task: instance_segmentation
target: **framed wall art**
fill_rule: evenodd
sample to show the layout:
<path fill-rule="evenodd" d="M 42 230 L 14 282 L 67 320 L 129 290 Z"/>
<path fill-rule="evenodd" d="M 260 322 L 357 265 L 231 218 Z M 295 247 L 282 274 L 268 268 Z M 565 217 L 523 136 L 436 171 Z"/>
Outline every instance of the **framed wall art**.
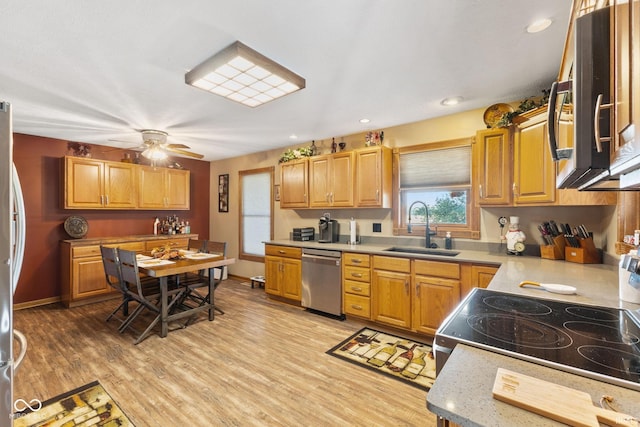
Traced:
<path fill-rule="evenodd" d="M 224 174 L 219 176 L 218 188 L 219 198 L 219 203 L 218 212 L 228 212 L 229 188 L 229 174 Z"/>

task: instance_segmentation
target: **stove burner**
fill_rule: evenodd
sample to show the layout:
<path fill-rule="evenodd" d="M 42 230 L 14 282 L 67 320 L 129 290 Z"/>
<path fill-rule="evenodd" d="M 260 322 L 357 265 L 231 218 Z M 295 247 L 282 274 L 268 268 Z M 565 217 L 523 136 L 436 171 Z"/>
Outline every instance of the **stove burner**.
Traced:
<path fill-rule="evenodd" d="M 608 322 L 616 322 L 620 319 L 616 313 L 595 308 L 587 307 L 576 307 L 574 306 L 565 308 L 565 311 L 570 314 L 586 319 L 590 320 Z"/>
<path fill-rule="evenodd" d="M 623 373 L 631 375 L 635 377 L 635 381 L 638 382 L 640 377 L 640 356 L 620 350 L 607 347 L 591 345 L 585 345 L 578 348 L 578 353 L 586 359 L 598 365 L 613 369 Z"/>
<path fill-rule="evenodd" d="M 490 314 L 474 315 L 467 318 L 467 322 L 470 327 L 477 332 L 490 338 L 511 345 L 515 345 L 528 348 L 543 349 L 552 349 L 554 350 L 571 346 L 572 342 L 572 338 L 562 330 L 538 321 L 508 314 Z"/>
<path fill-rule="evenodd" d="M 592 322 L 578 321 L 568 321 L 564 323 L 564 327 L 570 331 L 587 338 L 609 343 L 633 345 L 640 342 L 640 338 L 639 337 L 628 332 L 622 332 L 617 328 Z"/>
<path fill-rule="evenodd" d="M 551 313 L 552 309 L 546 305 L 536 301 L 515 296 L 489 296 L 482 299 L 487 306 L 500 310 L 515 314 L 546 315 Z"/>

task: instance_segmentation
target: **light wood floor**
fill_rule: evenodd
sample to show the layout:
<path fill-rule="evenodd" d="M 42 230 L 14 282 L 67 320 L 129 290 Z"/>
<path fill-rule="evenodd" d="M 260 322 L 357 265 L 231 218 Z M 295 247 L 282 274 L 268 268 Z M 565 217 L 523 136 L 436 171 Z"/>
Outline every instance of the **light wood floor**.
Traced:
<path fill-rule="evenodd" d="M 435 418 L 426 408 L 426 392 L 417 388 L 327 355 L 326 351 L 365 325 L 355 320 L 340 321 L 323 317 L 265 297 L 265 291 L 228 279 L 216 291 L 216 302 L 227 314 L 216 316 L 215 322 L 208 322 L 205 315 L 187 328 L 173 331 L 164 340 L 154 334 L 135 347 L 132 343 L 135 335 L 131 332 L 118 335 L 116 322 L 103 322 L 116 303 L 112 301 L 68 309 L 57 304 L 14 312 L 14 327 L 26 335 L 29 342 L 27 355 L 15 375 L 14 398 L 44 400 L 98 379 L 137 426 L 434 426 Z"/>

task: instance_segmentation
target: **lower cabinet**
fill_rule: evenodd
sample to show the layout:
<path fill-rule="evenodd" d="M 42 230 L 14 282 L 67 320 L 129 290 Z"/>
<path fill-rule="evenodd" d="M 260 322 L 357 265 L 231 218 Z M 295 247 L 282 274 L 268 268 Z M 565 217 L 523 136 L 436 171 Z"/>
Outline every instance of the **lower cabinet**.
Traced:
<path fill-rule="evenodd" d="M 65 240 L 61 242 L 61 256 L 62 260 L 61 269 L 62 303 L 67 307 L 72 307 L 98 301 L 117 296 L 117 292 L 107 284 L 101 257 L 100 245 L 113 246 L 138 252 L 148 251 L 153 247 L 168 243 L 174 244 L 177 248 L 186 248 L 189 237 L 197 239 L 198 235 L 183 235 L 179 238 L 162 237 L 152 238 L 141 238 L 134 241 L 130 238 L 120 240 L 116 238 L 81 240 Z"/>
<path fill-rule="evenodd" d="M 373 260 L 372 283 L 372 320 L 401 328 L 411 328 L 411 260 L 407 258 L 388 257 L 374 255 Z"/>
<path fill-rule="evenodd" d="M 352 253 L 343 253 L 342 259 L 343 271 L 343 310 L 344 314 L 358 316 L 367 319 L 371 319 L 371 286 L 370 257 L 368 254 Z"/>
<path fill-rule="evenodd" d="M 302 276 L 301 272 L 302 264 L 301 258 L 302 254 L 300 248 L 272 245 L 265 245 L 265 293 L 297 301 L 301 301 L 301 292 Z"/>
<path fill-rule="evenodd" d="M 456 306 L 460 299 L 460 286 L 461 266 L 457 263 L 421 260 L 414 260 L 414 277 L 415 297 L 413 305 L 413 329 L 420 332 L 434 335 L 437 329 L 447 316 Z"/>

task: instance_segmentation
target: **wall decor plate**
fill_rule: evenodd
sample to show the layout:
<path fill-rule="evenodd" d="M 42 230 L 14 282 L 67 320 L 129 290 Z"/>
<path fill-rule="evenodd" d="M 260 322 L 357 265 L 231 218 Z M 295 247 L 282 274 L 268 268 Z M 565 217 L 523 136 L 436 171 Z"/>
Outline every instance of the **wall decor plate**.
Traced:
<path fill-rule="evenodd" d="M 73 238 L 82 238 L 87 235 L 88 229 L 88 224 L 85 218 L 81 216 L 70 216 L 65 220 L 64 224 L 64 228 L 67 233 Z"/>
<path fill-rule="evenodd" d="M 483 115 L 483 119 L 486 125 L 491 128 L 495 127 L 505 113 L 509 113 L 514 111 L 513 107 L 507 104 L 503 103 L 498 103 L 490 106 L 486 109 Z"/>

